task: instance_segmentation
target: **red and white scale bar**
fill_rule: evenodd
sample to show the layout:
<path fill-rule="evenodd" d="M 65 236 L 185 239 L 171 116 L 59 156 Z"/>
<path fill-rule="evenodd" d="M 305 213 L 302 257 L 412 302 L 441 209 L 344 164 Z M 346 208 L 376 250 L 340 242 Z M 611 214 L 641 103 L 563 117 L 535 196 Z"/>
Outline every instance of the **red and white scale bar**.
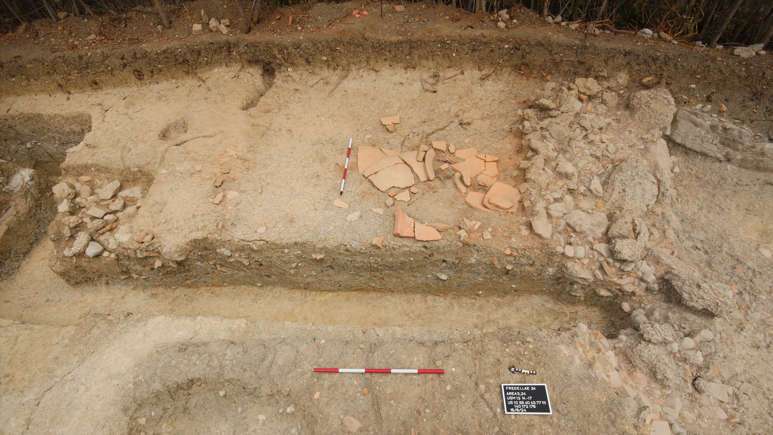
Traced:
<path fill-rule="evenodd" d="M 446 373 L 444 369 L 402 369 L 398 368 L 394 369 L 388 368 L 314 368 L 313 371 L 317 373 L 328 373 L 351 374 L 366 374 L 370 373 L 383 374 L 414 374 L 418 375 L 431 374 L 437 374 L 441 375 Z"/>
<path fill-rule="evenodd" d="M 352 139 L 350 136 L 348 143 L 343 173 L 340 185 L 339 195 L 343 195 L 345 185 L 348 174 L 348 171 L 350 160 L 352 149 Z"/>

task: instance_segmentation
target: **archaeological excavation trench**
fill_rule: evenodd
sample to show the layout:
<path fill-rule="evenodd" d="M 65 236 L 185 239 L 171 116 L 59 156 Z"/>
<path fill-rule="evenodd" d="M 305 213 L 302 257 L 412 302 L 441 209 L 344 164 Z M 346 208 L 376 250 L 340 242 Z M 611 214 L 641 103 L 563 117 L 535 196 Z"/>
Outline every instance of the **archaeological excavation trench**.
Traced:
<path fill-rule="evenodd" d="M 728 428 L 735 423 L 727 393 L 714 384 L 734 382 L 739 401 L 758 394 L 766 348 L 757 294 L 771 279 L 763 257 L 772 240 L 769 172 L 773 156 L 770 140 L 737 121 L 683 101 L 689 85 L 648 79 L 632 66 L 660 64 L 634 50 L 620 61 L 613 46 L 597 52 L 606 57 L 591 66 L 573 61 L 583 49 L 562 43 L 516 44 L 506 39 L 359 41 L 320 38 L 316 41 L 210 42 L 196 46 L 95 54 L 45 68 L 42 61 L 11 60 L 0 65 L 10 78 L 0 101 L 0 215 L 0 345 L 12 351 L 0 353 L 0 422 L 13 433 L 142 433 L 255 432 L 575 433 L 582 426 L 619 434 L 652 427 Z M 544 420 L 503 416 L 498 383 L 533 380 L 550 384 L 556 414 Z M 445 367 L 448 376 L 422 379 L 317 377 L 312 366 Z M 743 412 L 764 423 L 768 411 L 748 401 Z M 339 193 L 349 137 L 354 144 L 343 194 Z M 749 361 L 742 361 L 729 339 L 747 340 Z M 533 378 L 515 377 L 506 368 L 514 365 L 539 371 Z M 734 321 L 746 314 L 758 316 L 742 334 Z M 10 90 L 16 81 L 30 80 L 28 92 Z M 695 55 L 685 69 L 703 67 Z"/>
<path fill-rule="evenodd" d="M 295 71 L 264 66 L 244 69 L 218 68 L 202 73 L 203 80 L 173 80 L 151 85 L 51 97 L 42 95 L 11 98 L 10 104 L 43 117 L 80 115 L 91 120 L 91 128 L 63 159 L 60 183 L 52 190 L 58 213 L 49 232 L 58 253 L 51 267 L 71 283 L 129 280 L 147 284 L 178 285 L 272 284 L 315 289 L 384 289 L 409 292 L 435 289 L 472 292 L 486 290 L 544 291 L 550 278 L 545 255 L 525 229 L 526 217 L 513 206 L 519 195 L 513 184 L 524 181 L 519 171 L 521 138 L 513 130 L 513 120 L 520 101 L 533 97 L 540 84 L 508 74 L 489 79 L 474 71 L 403 70 Z M 475 161 L 487 167 L 489 187 L 500 175 L 509 182 L 498 184 L 514 195 L 506 209 L 472 208 L 454 179 L 457 167 L 468 157 L 466 178 L 477 176 Z M 396 161 L 411 181 L 374 181 L 363 176 L 369 150 Z M 393 236 L 393 216 L 399 208 L 422 224 L 430 224 L 440 240 L 424 241 Z M 413 158 L 411 169 L 400 160 L 430 142 L 447 143 L 460 151 L 439 150 L 433 180 L 428 180 L 422 163 Z M 347 137 L 355 138 L 352 171 L 342 197 L 338 191 Z M 387 130 L 380 120 L 390 114 L 399 116 L 400 124 Z M 480 185 L 481 199 L 488 188 Z"/>
<path fill-rule="evenodd" d="M 560 297 L 602 299 L 615 294 L 634 296 L 646 288 L 657 288 L 658 266 L 642 261 L 652 243 L 669 238 L 669 208 L 673 197 L 672 166 L 666 139 L 692 146 L 702 114 L 676 110 L 672 96 L 663 87 L 627 94 L 628 78 L 623 72 L 601 81 L 581 78 L 560 85 L 505 71 L 494 74 L 470 68 L 295 69 L 285 65 L 256 64 L 246 67 L 217 67 L 201 71 L 196 77 L 64 94 L 11 96 L 4 100 L 7 163 L 35 169 L 41 178 L 29 219 L 16 219 L 29 227 L 3 248 L 28 249 L 57 210 L 47 232 L 56 249 L 50 267 L 70 283 L 127 282 L 148 286 L 276 285 L 317 290 L 352 290 L 549 293 Z M 745 152 L 732 142 L 719 158 L 765 162 L 764 142 Z M 354 142 L 350 171 L 342 196 L 339 188 L 348 137 Z M 698 299 L 694 308 L 716 313 L 724 308 Z M 736 143 L 754 142 L 753 134 L 739 128 Z M 666 254 L 657 262 L 687 269 Z M 694 299 L 688 291 L 676 291 L 678 298 Z"/>

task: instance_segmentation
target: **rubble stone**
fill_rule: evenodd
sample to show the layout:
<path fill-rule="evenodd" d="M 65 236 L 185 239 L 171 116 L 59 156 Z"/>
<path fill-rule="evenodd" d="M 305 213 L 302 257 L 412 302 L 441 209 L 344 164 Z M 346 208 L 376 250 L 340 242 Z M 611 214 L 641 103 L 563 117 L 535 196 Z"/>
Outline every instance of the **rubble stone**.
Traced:
<path fill-rule="evenodd" d="M 733 388 L 729 386 L 720 383 L 712 382 L 699 378 L 694 383 L 695 387 L 700 393 L 705 394 L 719 401 L 726 403 L 731 401 L 733 394 Z"/>
<path fill-rule="evenodd" d="M 593 280 L 593 273 L 588 269 L 580 263 L 575 261 L 569 261 L 565 263 L 565 268 L 566 276 L 573 281 L 578 282 L 585 283 L 589 282 Z"/>
<path fill-rule="evenodd" d="M 674 142 L 694 151 L 717 159 L 721 161 L 729 161 L 738 166 L 751 169 L 773 171 L 773 143 L 757 139 L 753 131 L 747 127 L 739 126 L 723 118 L 716 118 L 700 111 L 687 109 L 680 109 L 676 114 L 673 124 L 673 128 L 669 136 Z"/>
<path fill-rule="evenodd" d="M 92 206 L 86 210 L 86 214 L 87 214 L 96 218 L 102 218 L 107 212 L 107 211 L 101 208 L 96 206 Z"/>
<path fill-rule="evenodd" d="M 640 260 L 644 255 L 645 251 L 643 246 L 635 239 L 617 239 L 612 241 L 610 246 L 613 257 L 618 260 L 631 262 Z"/>
<path fill-rule="evenodd" d="M 607 190 L 606 198 L 610 208 L 630 212 L 634 215 L 640 215 L 646 212 L 656 201 L 658 197 L 658 183 L 642 159 L 634 158 L 629 158 L 615 168 L 610 177 Z"/>
<path fill-rule="evenodd" d="M 707 280 L 695 269 L 678 259 L 659 252 L 658 257 L 671 270 L 664 275 L 664 280 L 668 285 L 680 298 L 683 304 L 697 310 L 704 310 L 715 315 L 720 315 L 728 312 L 733 309 L 734 305 L 733 293 L 729 287 L 721 283 Z"/>
<path fill-rule="evenodd" d="M 580 210 L 574 210 L 565 215 L 565 219 L 568 225 L 573 229 L 591 238 L 601 238 L 605 233 L 609 224 L 606 214 L 599 212 L 587 212 Z"/>
<path fill-rule="evenodd" d="M 590 96 L 594 96 L 601 92 L 602 88 L 596 80 L 592 78 L 577 78 L 574 82 L 578 89 L 580 93 Z"/>
<path fill-rule="evenodd" d="M 71 257 L 83 253 L 91 240 L 91 237 L 88 232 L 80 231 L 76 236 L 71 247 L 64 250 L 63 255 L 67 257 Z"/>
<path fill-rule="evenodd" d="M 104 200 L 108 200 L 113 198 L 117 192 L 120 187 L 120 181 L 114 180 L 96 190 L 96 193 L 99 199 Z"/>
<path fill-rule="evenodd" d="M 548 218 L 544 208 L 540 207 L 537 211 L 536 215 L 531 219 L 531 225 L 534 232 L 541 237 L 545 239 L 550 239 L 552 234 L 552 224 Z"/>
<path fill-rule="evenodd" d="M 85 250 L 85 255 L 89 257 L 95 257 L 100 255 L 104 252 L 104 248 L 98 243 L 94 241 L 90 241 L 92 242 L 89 242 Z"/>
<path fill-rule="evenodd" d="M 646 322 L 640 326 L 640 330 L 643 339 L 651 343 L 655 344 L 670 343 L 676 341 L 678 338 L 678 334 L 672 325 L 667 323 L 660 323 Z"/>
<path fill-rule="evenodd" d="M 633 115 L 639 124 L 666 134 L 670 132 L 672 121 L 676 112 L 676 105 L 672 96 L 668 90 L 664 88 L 655 88 L 657 89 L 644 90 L 632 94 L 629 104 Z"/>
<path fill-rule="evenodd" d="M 75 197 L 75 192 L 68 183 L 64 182 L 60 182 L 53 186 L 52 189 L 53 195 L 55 200 L 59 202 L 65 199 L 71 199 Z"/>

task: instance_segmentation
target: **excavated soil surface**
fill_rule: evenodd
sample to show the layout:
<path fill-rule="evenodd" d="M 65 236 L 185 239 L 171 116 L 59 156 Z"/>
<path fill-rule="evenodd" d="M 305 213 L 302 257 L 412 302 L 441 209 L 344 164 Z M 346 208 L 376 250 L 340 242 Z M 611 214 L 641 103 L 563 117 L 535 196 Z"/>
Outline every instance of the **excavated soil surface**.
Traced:
<path fill-rule="evenodd" d="M 175 10 L 172 29 L 161 33 L 145 18 L 75 20 L 0 36 L 0 153 L 3 190 L 0 194 L 0 425 L 3 433 L 641 433 L 764 433 L 771 425 L 771 318 L 773 176 L 689 151 L 670 136 L 675 114 L 687 111 L 699 119 L 736 118 L 731 131 L 770 147 L 771 56 L 742 60 L 724 53 L 626 35 L 586 35 L 519 12 L 503 31 L 489 18 L 413 3 L 402 14 L 387 6 L 383 20 L 371 4 L 369 17 L 353 18 L 350 2 L 279 9 L 250 35 L 189 34 L 204 1 Z M 396 202 L 409 216 L 442 229 L 440 240 L 424 242 L 393 236 L 395 205 L 361 173 L 359 147 L 376 146 L 385 152 L 415 152 L 435 139 L 497 158 L 497 180 L 517 189 L 519 205 L 507 210 L 476 209 L 467 204 L 452 170 L 437 165 L 437 179 L 416 184 L 408 202 Z M 550 416 L 507 416 L 502 412 L 501 383 L 547 383 L 554 411 Z M 444 367 L 443 376 L 314 375 L 316 367 Z M 337 196 L 347 137 L 353 136 L 355 149 L 345 194 Z M 233 4 L 206 12 L 234 18 Z M 397 115 L 401 121 L 389 132 L 380 118 Z M 511 375 L 509 365 L 537 371 L 536 375 Z M 694 133 L 713 140 L 725 130 Z M 487 192 L 476 178 L 467 189 Z M 438 157 L 456 161 L 450 150 Z"/>

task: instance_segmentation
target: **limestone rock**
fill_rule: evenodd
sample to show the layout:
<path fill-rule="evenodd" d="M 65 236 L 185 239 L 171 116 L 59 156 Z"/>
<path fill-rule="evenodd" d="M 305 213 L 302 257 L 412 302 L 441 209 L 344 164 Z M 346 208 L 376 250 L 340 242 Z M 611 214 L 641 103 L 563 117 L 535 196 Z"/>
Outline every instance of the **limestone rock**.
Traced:
<path fill-rule="evenodd" d="M 694 383 L 695 387 L 700 393 L 705 394 L 719 401 L 726 403 L 731 401 L 733 394 L 733 388 L 723 384 L 709 381 L 699 378 Z"/>
<path fill-rule="evenodd" d="M 142 189 L 138 185 L 133 187 L 129 188 L 123 190 L 118 193 L 118 196 L 125 199 L 133 200 L 137 200 L 141 199 L 142 195 Z"/>
<path fill-rule="evenodd" d="M 599 179 L 599 178 L 594 176 L 591 181 L 589 186 L 589 190 L 595 195 L 599 197 L 602 197 L 604 192 L 603 187 Z"/>
<path fill-rule="evenodd" d="M 641 324 L 639 329 L 644 340 L 654 344 L 672 343 L 678 339 L 678 334 L 672 325 L 667 323 L 658 323 L 646 322 Z"/>
<path fill-rule="evenodd" d="M 55 200 L 59 202 L 65 199 L 71 199 L 75 197 L 75 192 L 68 183 L 64 182 L 60 182 L 53 186 L 52 190 Z"/>
<path fill-rule="evenodd" d="M 569 226 L 576 231 L 585 235 L 590 238 L 601 238 L 605 233 L 609 223 L 605 213 L 597 212 L 587 212 L 580 210 L 574 210 L 566 215 L 565 220 Z"/>
<path fill-rule="evenodd" d="M 220 21 L 213 17 L 209 19 L 208 26 L 211 32 L 217 32 L 220 24 Z"/>
<path fill-rule="evenodd" d="M 89 242 L 85 250 L 85 255 L 89 257 L 95 257 L 100 255 L 104 252 L 104 248 L 98 243 L 94 241 L 90 241 L 92 242 Z"/>
<path fill-rule="evenodd" d="M 541 98 L 532 103 L 532 107 L 542 110 L 548 111 L 549 110 L 554 110 L 558 107 L 555 102 L 554 102 L 549 99 L 545 98 Z"/>
<path fill-rule="evenodd" d="M 80 231 L 76 236 L 71 247 L 64 250 L 63 255 L 69 257 L 77 255 L 84 252 L 87 246 L 91 240 L 91 237 L 88 232 Z"/>
<path fill-rule="evenodd" d="M 107 211 L 101 208 L 96 206 L 92 206 L 86 210 L 86 213 L 91 216 L 97 218 L 102 218 L 107 212 Z"/>
<path fill-rule="evenodd" d="M 547 211 L 550 216 L 555 218 L 559 218 L 565 215 L 567 211 L 566 205 L 562 202 L 551 203 L 547 208 Z"/>
<path fill-rule="evenodd" d="M 613 257 L 618 260 L 631 262 L 640 260 L 644 255 L 645 251 L 644 247 L 634 239 L 617 239 L 612 241 L 610 246 Z"/>
<path fill-rule="evenodd" d="M 58 204 L 57 208 L 57 212 L 62 213 L 69 213 L 71 210 L 71 203 L 70 199 L 66 198 L 65 198 Z"/>
<path fill-rule="evenodd" d="M 536 234 L 545 239 L 550 239 L 552 234 L 552 225 L 548 217 L 544 207 L 540 207 L 537 211 L 536 215 L 532 218 L 530 222 L 533 230 Z"/>
<path fill-rule="evenodd" d="M 736 125 L 732 122 L 722 118 L 714 118 L 709 114 L 694 110 L 680 109 L 676 114 L 669 138 L 679 144 L 696 152 L 724 161 L 729 161 L 738 166 L 751 169 L 773 171 L 773 143 L 767 142 L 756 137 L 753 131 L 746 127 Z"/>
<path fill-rule="evenodd" d="M 573 164 L 561 156 L 558 156 L 558 162 L 556 168 L 556 172 L 568 178 L 572 178 L 577 175 L 577 171 Z"/>
<path fill-rule="evenodd" d="M 668 90 L 664 88 L 657 88 L 637 92 L 632 95 L 629 104 L 630 108 L 634 117 L 639 123 L 648 128 L 657 130 L 662 133 L 669 134 L 672 121 L 676 112 L 676 107 L 674 99 Z"/>
<path fill-rule="evenodd" d="M 120 181 L 114 180 L 109 183 L 103 186 L 96 190 L 97 196 L 102 200 L 108 200 L 113 198 L 118 191 L 120 187 Z"/>
<path fill-rule="evenodd" d="M 123 198 L 118 197 L 118 198 L 113 199 L 110 203 L 109 202 L 108 209 L 113 212 L 118 212 L 123 210 L 125 206 L 125 202 Z"/>
<path fill-rule="evenodd" d="M 616 216 L 609 228 L 607 234 L 610 239 L 627 238 L 636 238 L 633 229 L 633 217 L 629 214 L 621 214 Z"/>
<path fill-rule="evenodd" d="M 670 270 L 664 276 L 667 287 L 678 296 L 683 304 L 700 311 L 706 311 L 715 315 L 722 315 L 734 309 L 735 305 L 733 293 L 730 288 L 722 283 L 711 281 L 702 276 L 698 270 L 684 262 L 660 250 L 656 250 L 657 258 Z"/>
<path fill-rule="evenodd" d="M 580 263 L 575 261 L 569 261 L 565 263 L 565 272 L 567 277 L 571 280 L 576 282 L 585 283 L 589 282 L 593 280 L 593 273 L 588 269 Z"/>
<path fill-rule="evenodd" d="M 31 185 L 33 178 L 34 170 L 29 168 L 21 168 L 12 175 L 9 181 L 6 182 L 3 191 L 14 193 L 18 192 L 27 187 Z M 1 158 L 0 162 L 4 162 Z"/>
<path fill-rule="evenodd" d="M 748 47 L 735 47 L 737 48 L 733 49 L 733 54 L 742 58 L 750 58 L 755 56 L 757 52 L 757 51 L 752 48 Z"/>
<path fill-rule="evenodd" d="M 636 158 L 629 158 L 615 168 L 609 179 L 606 198 L 610 208 L 631 212 L 634 216 L 645 213 L 657 200 L 659 191 L 657 181 L 643 160 Z"/>
<path fill-rule="evenodd" d="M 664 277 L 666 281 L 670 286 L 680 297 L 684 304 L 698 310 L 704 310 L 716 315 L 721 314 L 726 311 L 732 303 L 733 299 L 733 295 L 731 289 L 727 286 L 721 283 L 697 279 L 696 277 L 675 272 L 669 272 Z"/>
<path fill-rule="evenodd" d="M 575 83 L 580 93 L 590 96 L 594 96 L 601 92 L 602 88 L 596 80 L 592 78 L 575 78 Z"/>

